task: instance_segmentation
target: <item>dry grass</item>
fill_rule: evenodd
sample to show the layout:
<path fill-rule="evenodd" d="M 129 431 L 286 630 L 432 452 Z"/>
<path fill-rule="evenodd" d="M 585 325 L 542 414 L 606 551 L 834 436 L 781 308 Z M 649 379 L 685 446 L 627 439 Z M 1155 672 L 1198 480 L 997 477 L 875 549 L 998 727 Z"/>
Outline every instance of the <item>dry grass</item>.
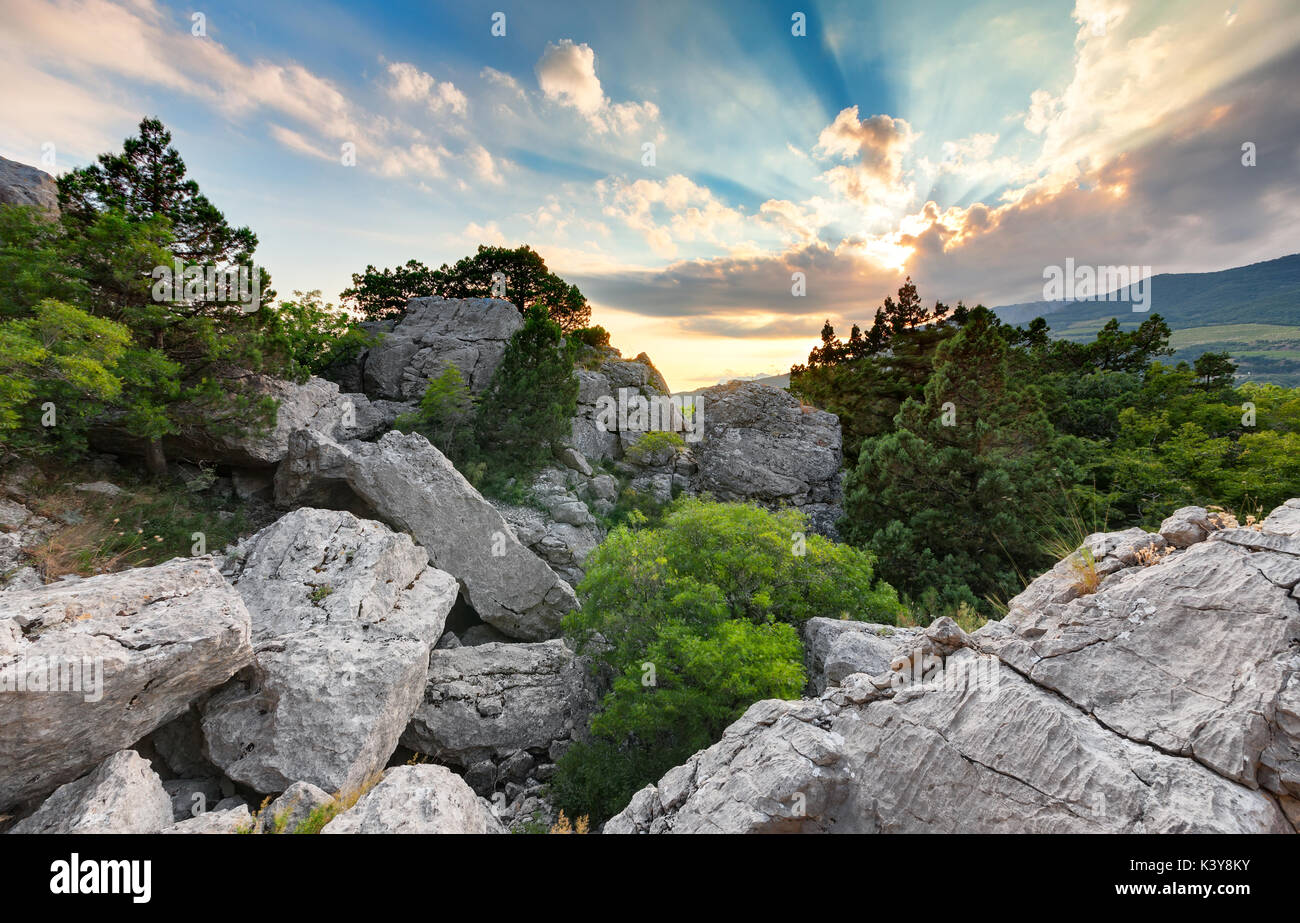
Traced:
<path fill-rule="evenodd" d="M 1075 578 L 1072 586 L 1079 595 L 1089 595 L 1096 592 L 1101 582 L 1101 577 L 1097 570 L 1095 557 L 1092 551 L 1085 546 L 1081 546 L 1067 558 Z"/>
<path fill-rule="evenodd" d="M 106 479 L 103 474 L 70 466 L 48 466 L 24 486 L 21 502 L 34 514 L 48 520 L 52 527 L 42 539 L 22 549 L 27 560 L 47 583 L 69 574 L 86 576 L 151 565 L 196 553 L 196 532 L 202 535 L 203 551 L 220 551 L 225 545 L 253 529 L 245 505 L 186 490 L 183 486 L 157 483 L 120 473 L 108 476 L 122 491 L 115 496 L 73 490 L 71 484 Z"/>
<path fill-rule="evenodd" d="M 582 835 L 589 833 L 589 817 L 585 815 L 578 817 L 572 824 L 562 809 L 558 815 L 556 822 L 552 825 L 548 832 L 552 834 L 559 834 L 563 835 L 574 834 Z"/>

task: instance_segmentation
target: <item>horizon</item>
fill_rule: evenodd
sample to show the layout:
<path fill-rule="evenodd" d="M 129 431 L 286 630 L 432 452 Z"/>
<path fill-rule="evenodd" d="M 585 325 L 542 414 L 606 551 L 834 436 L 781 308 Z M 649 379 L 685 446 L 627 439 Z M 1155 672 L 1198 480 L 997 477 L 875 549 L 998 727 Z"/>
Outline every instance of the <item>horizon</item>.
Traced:
<path fill-rule="evenodd" d="M 492 35 L 494 4 L 469 3 L 452 10 L 420 10 L 413 4 L 262 8 L 244 1 L 207 7 L 200 35 L 189 8 L 152 0 L 2 1 L 7 26 L 0 42 L 8 127 L 0 136 L 0 155 L 60 174 L 119 147 L 144 115 L 162 118 L 193 177 L 233 224 L 251 226 L 279 294 L 318 288 L 330 303 L 364 266 L 454 262 L 481 244 L 530 245 L 592 301 L 592 315 L 626 356 L 646 352 L 676 390 L 785 373 L 815 345 L 825 319 L 846 334 L 910 275 L 926 303 L 1012 305 L 1041 300 L 1044 267 L 1065 263 L 1151 266 L 1151 274 L 1217 271 L 1292 255 L 1300 224 L 1300 101 L 1300 11 L 1279 0 L 1232 7 L 1198 1 L 1171 11 L 1137 3 L 920 4 L 903 9 L 835 3 L 698 8 L 642 5 L 614 11 L 597 5 L 506 9 L 505 36 Z M 793 272 L 806 273 L 806 296 L 791 295 Z M 356 166 L 344 166 L 340 150 L 355 144 Z M 797 12 L 805 14 L 806 35 L 791 34 Z M 1201 62 L 1192 81 L 1181 65 Z"/>

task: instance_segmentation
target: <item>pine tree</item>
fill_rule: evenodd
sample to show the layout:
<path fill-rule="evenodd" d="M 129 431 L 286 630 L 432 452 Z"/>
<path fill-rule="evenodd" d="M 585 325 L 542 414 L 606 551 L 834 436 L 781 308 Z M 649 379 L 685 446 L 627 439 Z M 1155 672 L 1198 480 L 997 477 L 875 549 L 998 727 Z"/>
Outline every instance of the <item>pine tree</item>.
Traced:
<path fill-rule="evenodd" d="M 158 301 L 153 295 L 151 273 L 155 267 L 171 268 L 176 258 L 186 267 L 250 267 L 257 238 L 247 227 L 233 228 L 186 174 L 185 165 L 160 120 L 145 118 L 139 125 L 140 136 L 126 139 L 122 152 L 101 154 L 97 164 L 71 171 L 59 179 L 59 195 L 64 214 L 64 262 L 85 287 L 90 312 L 127 326 L 134 342 L 120 367 L 124 370 L 120 421 L 127 431 L 145 442 L 147 467 L 156 474 L 166 471 L 163 438 L 181 434 L 210 436 L 263 428 L 275 422 L 275 402 L 250 390 L 250 373 L 277 369 L 265 352 L 261 332 L 268 322 L 274 292 L 269 289 L 269 277 L 260 268 L 252 282 L 260 290 L 261 308 L 251 312 L 205 296 Z"/>
<path fill-rule="evenodd" d="M 933 584 L 949 602 L 978 601 L 968 593 L 1008 595 L 1018 590 L 1017 570 L 1026 571 L 1042 562 L 1039 533 L 1044 525 L 1033 512 L 1050 506 L 1062 465 L 1066 465 L 1036 389 L 1013 378 L 1007 344 L 991 311 L 976 309 L 960 332 L 937 349 L 934 368 L 920 400 L 907 398 L 895 419 L 895 431 L 866 440 L 846 484 L 846 517 L 842 528 L 848 540 L 876 551 L 883 578 L 911 594 L 920 594 Z"/>
<path fill-rule="evenodd" d="M 481 400 L 476 422 L 476 440 L 489 467 L 488 479 L 525 476 L 549 460 L 552 445 L 568 435 L 576 404 L 579 380 L 573 375 L 574 341 L 565 339 L 559 325 L 550 319 L 543 305 L 535 304 L 526 311 L 523 326 L 511 337 L 502 360 Z"/>

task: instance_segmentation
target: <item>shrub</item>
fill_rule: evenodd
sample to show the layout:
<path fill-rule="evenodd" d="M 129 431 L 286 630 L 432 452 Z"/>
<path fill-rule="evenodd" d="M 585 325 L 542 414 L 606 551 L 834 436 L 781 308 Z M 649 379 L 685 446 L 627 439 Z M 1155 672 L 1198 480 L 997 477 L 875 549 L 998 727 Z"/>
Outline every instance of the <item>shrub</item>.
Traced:
<path fill-rule="evenodd" d="M 420 432 L 456 465 L 468 459 L 473 451 L 473 422 L 474 400 L 458 367 L 449 364 L 437 377 L 429 379 L 417 411 L 399 417 L 395 422 L 395 428 L 408 432 Z"/>
<path fill-rule="evenodd" d="M 683 439 L 678 433 L 664 430 L 655 430 L 646 433 L 626 450 L 625 455 L 630 462 L 639 465 L 652 464 L 667 464 L 685 444 Z"/>
<path fill-rule="evenodd" d="M 560 760 L 552 787 L 552 801 L 571 816 L 588 815 L 601 822 L 622 808 L 633 793 L 711 742 L 752 703 L 764 698 L 796 698 L 805 684 L 798 627 L 811 616 L 824 615 L 893 623 L 902 610 L 894 590 L 875 579 L 871 554 L 806 533 L 805 519 L 798 511 L 771 512 L 753 505 L 715 502 L 691 498 L 675 502 L 657 527 L 618 528 L 588 557 L 586 577 L 578 589 L 584 605 L 567 616 L 563 627 L 578 649 L 592 657 L 598 669 L 615 679 L 591 725 L 591 740 L 573 745 Z"/>
<path fill-rule="evenodd" d="M 512 335 L 501 362 L 480 402 L 475 428 L 476 443 L 491 471 L 488 478 L 513 477 L 522 479 L 550 460 L 552 445 L 570 432 L 570 420 L 576 409 L 578 382 L 573 373 L 573 346 L 565 341 L 559 325 L 549 319 L 543 307 L 535 305 L 526 311 L 524 325 Z"/>

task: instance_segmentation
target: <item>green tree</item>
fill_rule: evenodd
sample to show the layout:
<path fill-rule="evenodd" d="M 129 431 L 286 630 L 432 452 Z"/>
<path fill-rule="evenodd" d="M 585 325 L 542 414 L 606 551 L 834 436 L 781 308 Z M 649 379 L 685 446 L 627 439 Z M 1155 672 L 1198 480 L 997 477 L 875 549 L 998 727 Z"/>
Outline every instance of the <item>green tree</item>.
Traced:
<path fill-rule="evenodd" d="M 30 316 L 0 320 L 0 442 L 11 448 L 77 448 L 82 430 L 75 422 L 91 416 L 119 397 L 123 384 L 117 370 L 130 344 L 130 331 L 112 321 L 95 317 L 74 306 L 51 299 L 42 302 Z M 32 438 L 31 434 L 42 433 L 46 404 L 53 406 L 54 421 L 48 429 L 55 439 L 53 443 Z M 60 426 L 59 416 L 73 424 Z"/>
<path fill-rule="evenodd" d="M 458 367 L 450 364 L 437 376 L 429 379 L 418 408 L 415 412 L 400 416 L 395 422 L 395 428 L 409 432 L 414 431 L 422 434 L 455 464 L 460 465 L 471 457 L 473 452 L 473 424 L 474 400 Z"/>
<path fill-rule="evenodd" d="M 535 304 L 526 311 L 523 326 L 512 335 L 501 361 L 480 401 L 476 422 L 476 442 L 482 453 L 492 479 L 523 478 L 550 459 L 552 446 L 568 434 L 576 406 L 578 381 L 573 372 L 574 342 L 565 339 L 559 325 L 549 319 L 543 307 Z"/>
<path fill-rule="evenodd" d="M 567 333 L 586 327 L 590 319 L 590 307 L 579 289 L 551 272 L 540 255 L 527 245 L 514 248 L 480 245 L 476 253 L 433 271 L 414 259 L 393 270 L 378 270 L 369 265 L 364 273 L 352 275 L 353 285 L 341 294 L 341 301 L 371 319 L 401 314 L 410 298 L 429 296 L 452 298 L 495 297 L 498 281 L 504 285 L 504 298 L 524 312 L 536 305 L 544 307 L 551 318 Z"/>
<path fill-rule="evenodd" d="M 979 598 L 990 594 L 1008 597 L 1019 590 L 1018 576 L 1044 563 L 1040 534 L 1047 527 L 1052 500 L 1061 494 L 1060 483 L 1077 483 L 1081 470 L 1070 449 L 1081 455 L 1080 445 L 1057 439 L 1035 387 L 1013 376 L 1007 341 L 992 313 L 977 308 L 957 335 L 938 348 L 933 372 L 920 400 L 909 398 L 898 411 L 895 431 L 864 441 L 857 464 L 846 480 L 846 515 L 841 527 L 848 540 L 876 552 L 883 577 L 912 596 L 933 588 L 949 603 L 982 604 Z"/>
<path fill-rule="evenodd" d="M 379 270 L 369 264 L 363 273 L 352 273 L 352 286 L 340 293 L 340 301 L 352 310 L 371 320 L 376 320 L 401 315 L 411 298 L 431 296 L 436 293 L 435 273 L 421 262 L 411 259 L 405 265 L 390 269 Z"/>
<path fill-rule="evenodd" d="M 275 421 L 275 403 L 253 388 L 253 372 L 300 374 L 290 356 L 269 345 L 264 334 L 273 314 L 268 276 L 259 268 L 253 281 L 264 300 L 255 311 L 223 301 L 213 293 L 159 296 L 155 270 L 171 270 L 178 259 L 186 269 L 250 267 L 257 238 L 248 228 L 234 228 L 186 175 L 185 165 L 160 121 L 143 119 L 138 137 L 126 139 L 122 153 L 102 154 L 97 164 L 69 172 L 59 179 L 60 203 L 64 210 L 60 234 L 34 241 L 37 262 L 57 259 L 64 270 L 49 285 L 81 290 L 77 303 L 92 314 L 115 321 L 131 331 L 132 344 L 123 362 L 123 383 L 116 423 L 144 441 L 147 466 L 157 474 L 167 469 L 163 441 L 167 436 L 230 433 L 264 429 Z M 57 295 L 38 291 L 28 296 L 30 302 Z"/>
<path fill-rule="evenodd" d="M 565 811 L 602 820 L 625 805 L 631 794 L 718 737 L 754 700 L 797 697 L 804 684 L 798 626 L 815 615 L 893 623 L 902 610 L 892 588 L 876 579 L 871 554 L 806 533 L 806 520 L 797 510 L 771 512 L 752 505 L 682 499 L 671 508 L 656 528 L 617 528 L 586 560 L 586 577 L 578 589 L 584 606 L 565 617 L 564 633 L 614 681 L 591 725 L 592 741 L 572 747 L 559 763 L 553 793 Z"/>

